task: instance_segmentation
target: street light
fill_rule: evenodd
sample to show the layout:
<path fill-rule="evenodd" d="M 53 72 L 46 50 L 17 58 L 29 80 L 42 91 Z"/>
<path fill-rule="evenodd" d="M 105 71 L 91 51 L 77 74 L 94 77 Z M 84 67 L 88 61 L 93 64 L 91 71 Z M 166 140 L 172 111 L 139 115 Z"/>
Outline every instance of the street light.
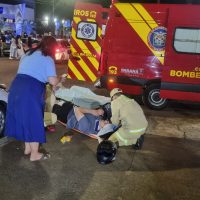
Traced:
<path fill-rule="evenodd" d="M 44 20 L 45 18 L 45 24 L 48 25 L 49 17 L 47 16 L 45 16 Z"/>
<path fill-rule="evenodd" d="M 63 18 L 62 23 L 62 37 L 64 37 L 64 24 L 65 20 Z"/>
<path fill-rule="evenodd" d="M 54 18 L 54 33 L 56 37 L 58 34 L 58 22 L 57 18 Z"/>

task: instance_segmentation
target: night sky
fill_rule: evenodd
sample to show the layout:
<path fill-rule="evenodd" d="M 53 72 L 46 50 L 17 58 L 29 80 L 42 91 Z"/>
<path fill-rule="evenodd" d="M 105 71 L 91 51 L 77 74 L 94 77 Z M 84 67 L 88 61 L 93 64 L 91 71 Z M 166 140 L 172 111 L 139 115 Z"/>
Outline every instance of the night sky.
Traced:
<path fill-rule="evenodd" d="M 55 13 L 55 17 L 62 19 L 66 19 L 70 18 L 71 20 L 73 13 L 73 9 L 75 0 L 54 0 L 55 4 L 55 8 L 54 13 Z M 52 1 L 48 0 L 40 0 L 39 2 L 41 2 L 43 3 L 37 3 L 38 2 L 37 0 L 36 1 L 36 16 L 36 20 L 40 20 L 41 19 L 45 17 L 43 16 L 52 16 L 53 11 L 52 10 L 53 6 L 52 5 Z"/>
<path fill-rule="evenodd" d="M 60 20 L 65 19 L 72 19 L 74 6 L 75 2 L 78 1 L 78 0 L 0 0 L 0 3 L 10 3 L 14 4 L 24 2 L 36 2 L 36 21 L 42 21 L 44 18 L 44 16 L 52 16 L 53 10 L 52 2 L 54 1 L 55 3 L 55 9 L 54 14 L 55 12 L 55 17 L 59 18 Z M 141 3 L 146 2 L 150 3 L 154 2 L 154 3 L 158 2 L 165 3 L 195 3 L 199 4 L 200 2 L 200 0 L 159 0 L 161 1 L 153 0 L 120 0 L 118 1 L 125 2 L 139 2 Z M 88 1 L 98 3 L 102 3 L 103 5 L 108 7 L 110 4 L 111 0 L 79 0 L 80 1 L 84 2 Z"/>
<path fill-rule="evenodd" d="M 74 5 L 76 1 L 77 0 L 54 0 L 55 4 L 55 9 L 54 14 L 55 12 L 55 17 L 59 18 L 60 19 L 72 19 L 73 13 Z M 41 20 L 45 16 L 52 16 L 52 0 L 36 0 L 36 18 L 37 20 Z M 109 4 L 110 0 L 80 0 L 83 2 L 87 1 L 96 2 L 104 2 L 104 5 Z"/>
<path fill-rule="evenodd" d="M 73 13 L 74 5 L 77 0 L 54 0 L 55 3 L 55 10 L 54 12 L 56 17 L 60 19 L 72 19 Z M 37 20 L 41 21 L 44 17 L 45 16 L 52 16 L 52 2 L 53 0 L 35 0 L 36 2 L 36 20 Z M 200 2 L 200 0 L 160 0 L 160 2 L 165 3 L 195 3 L 199 4 Z M 80 0 L 78 1 L 86 2 L 86 1 L 102 3 L 104 6 L 108 6 L 110 4 L 111 0 Z M 155 2 L 156 4 L 157 0 L 138 0 L 140 1 L 134 0 L 134 2 L 141 2 L 139 3 L 146 2 L 151 3 Z M 133 0 L 121 0 L 121 2 L 133 2 Z"/>

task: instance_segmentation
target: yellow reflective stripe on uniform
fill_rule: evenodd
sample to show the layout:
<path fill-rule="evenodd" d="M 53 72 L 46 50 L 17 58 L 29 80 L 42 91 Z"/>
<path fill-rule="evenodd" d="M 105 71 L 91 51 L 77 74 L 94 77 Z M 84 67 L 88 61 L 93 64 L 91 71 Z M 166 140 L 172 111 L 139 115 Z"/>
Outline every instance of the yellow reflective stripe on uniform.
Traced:
<path fill-rule="evenodd" d="M 139 129 L 129 130 L 130 133 L 139 133 L 146 130 L 146 128 L 143 128 Z"/>
<path fill-rule="evenodd" d="M 80 66 L 88 75 L 92 81 L 95 81 L 97 79 L 93 72 L 92 72 L 88 66 L 83 60 L 83 58 L 82 60 L 80 56 L 80 60 L 76 61 L 80 64 Z M 71 44 L 71 49 L 75 50 L 75 49 Z"/>
<path fill-rule="evenodd" d="M 69 68 L 77 78 L 78 80 L 82 80 L 85 81 L 84 77 L 81 75 L 81 74 L 73 64 L 70 59 L 68 62 L 68 66 Z"/>
<path fill-rule="evenodd" d="M 117 132 L 116 131 L 116 135 L 123 143 L 124 141 L 125 146 L 126 145 L 128 144 L 128 140 L 125 139 L 121 137 L 119 133 Z"/>
<path fill-rule="evenodd" d="M 154 50 L 149 46 L 148 41 L 148 35 L 151 31 L 154 28 L 159 26 L 156 22 L 149 14 L 147 10 L 140 4 L 116 3 L 118 4 L 115 4 L 116 7 L 119 11 L 142 40 L 150 50 L 157 58 L 161 63 L 162 65 L 164 62 L 164 51 L 158 51 Z"/>
<path fill-rule="evenodd" d="M 88 48 L 82 40 L 76 38 L 75 32 L 76 31 L 72 29 L 72 37 L 76 42 L 78 46 L 88 54 L 92 55 L 92 54 Z M 99 64 L 98 60 L 94 57 L 87 57 L 95 68 L 96 69 L 98 69 L 99 65 Z M 81 20 L 80 18 L 76 17 L 74 17 L 74 20 L 77 25 Z"/>

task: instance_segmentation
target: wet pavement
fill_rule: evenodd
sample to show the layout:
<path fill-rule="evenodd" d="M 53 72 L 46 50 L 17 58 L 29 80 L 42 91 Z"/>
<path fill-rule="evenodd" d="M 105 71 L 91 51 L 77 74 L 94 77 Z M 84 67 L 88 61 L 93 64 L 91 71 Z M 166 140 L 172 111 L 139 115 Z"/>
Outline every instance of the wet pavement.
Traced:
<path fill-rule="evenodd" d="M 151 134 L 156 135 L 171 137 L 175 137 L 188 139 L 199 140 L 200 142 L 200 105 L 196 104 L 191 104 L 180 102 L 179 103 L 175 102 L 171 102 L 167 108 L 161 111 L 154 111 L 149 109 L 144 106 L 143 107 L 144 112 L 148 119 L 149 125 L 147 131 L 147 133 Z"/>
<path fill-rule="evenodd" d="M 21 143 L 17 141 L 13 141 L 0 147 L 0 200 L 39 200 L 43 199 L 48 200 L 132 200 L 136 199 L 139 200 L 199 200 L 200 198 L 200 142 L 187 139 L 173 138 L 151 135 L 146 135 L 143 149 L 138 151 L 134 150 L 130 147 L 122 147 L 118 149 L 116 160 L 112 164 L 106 165 L 100 165 L 96 160 L 96 155 L 97 141 L 81 134 L 77 133 L 73 133 L 72 142 L 61 144 L 60 139 L 65 132 L 64 126 L 57 124 L 55 133 L 47 133 L 48 142 L 42 147 L 51 153 L 52 157 L 48 160 L 34 162 L 30 162 L 28 157 L 23 155 L 23 151 Z"/>
<path fill-rule="evenodd" d="M 0 144 L 0 200 L 97 200 L 200 200 L 200 126 L 200 106 L 183 103 L 179 103 L 171 102 L 167 108 L 161 111 L 153 111 L 143 106 L 144 111 L 149 123 L 144 145 L 142 150 L 136 151 L 128 147 L 119 148 L 117 154 L 116 160 L 111 164 L 107 165 L 101 165 L 96 162 L 96 155 L 97 141 L 83 135 L 77 134 L 73 135 L 71 143 L 61 144 L 60 139 L 66 131 L 64 126 L 57 124 L 56 132 L 47 134 L 48 143 L 42 146 L 51 153 L 52 157 L 48 160 L 36 162 L 30 162 L 27 156 L 23 156 L 23 149 L 21 143 L 17 141 L 11 141 L 7 143 Z M 6 60 L 6 58 L 1 58 L 0 65 L 0 82 L 5 83 L 9 86 L 17 70 L 18 62 Z M 75 85 L 85 86 L 91 89 L 96 93 L 102 95 L 108 95 L 108 91 L 101 89 L 95 90 L 91 84 L 75 81 L 68 81 L 64 84 L 68 87 Z M 66 69 L 66 65 L 57 65 L 58 75 L 65 73 Z"/>

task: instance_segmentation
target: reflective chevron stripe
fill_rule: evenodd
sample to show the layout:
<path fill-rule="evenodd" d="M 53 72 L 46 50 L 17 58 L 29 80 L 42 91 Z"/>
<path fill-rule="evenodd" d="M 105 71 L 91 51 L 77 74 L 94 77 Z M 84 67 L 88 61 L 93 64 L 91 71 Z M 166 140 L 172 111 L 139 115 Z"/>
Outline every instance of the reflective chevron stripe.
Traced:
<path fill-rule="evenodd" d="M 72 29 L 71 42 L 71 51 L 72 55 L 68 63 L 68 73 L 70 78 L 75 79 L 86 81 L 92 81 L 92 82 L 96 81 L 99 65 L 99 63 L 101 48 L 99 41 L 101 42 L 101 37 L 100 39 L 101 33 L 101 29 L 102 28 L 98 27 L 98 36 L 97 41 L 90 41 L 86 43 L 86 42 L 80 39 L 77 39 L 76 35 L 76 31 L 73 27 Z M 82 20 L 78 17 L 74 17 L 74 22 L 76 26 Z M 87 21 L 95 22 L 95 20 L 93 19 L 88 19 Z"/>
<path fill-rule="evenodd" d="M 151 47 L 148 42 L 148 37 L 149 33 L 155 28 L 160 26 L 156 23 L 156 22 L 150 15 L 146 9 L 142 6 L 142 4 L 133 3 L 135 4 L 128 3 L 119 3 L 115 4 L 116 7 L 122 15 L 130 25 L 134 31 L 135 31 L 145 44 L 150 50 L 157 58 L 160 62 L 162 65 L 164 62 L 164 55 L 165 51 L 157 51 L 151 48 Z"/>

